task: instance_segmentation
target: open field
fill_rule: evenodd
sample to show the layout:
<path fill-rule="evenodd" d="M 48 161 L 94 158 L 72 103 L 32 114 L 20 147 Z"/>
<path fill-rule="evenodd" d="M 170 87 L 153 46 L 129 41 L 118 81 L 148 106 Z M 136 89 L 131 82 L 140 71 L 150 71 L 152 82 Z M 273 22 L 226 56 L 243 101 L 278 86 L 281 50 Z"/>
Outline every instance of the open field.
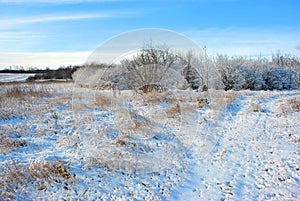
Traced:
<path fill-rule="evenodd" d="M 71 83 L 45 83 L 31 84 L 22 83 L 18 84 L 2 84 L 0 92 L 0 200 L 227 200 L 300 200 L 300 194 L 300 122 L 300 91 L 223 91 L 211 90 L 199 93 L 191 91 L 167 91 L 156 93 L 143 94 L 131 91 L 100 91 L 83 88 L 77 88 Z"/>
<path fill-rule="evenodd" d="M 22 81 L 26 81 L 27 78 L 31 76 L 33 76 L 36 74 L 25 74 L 9 73 L 0 73 L 0 82 L 9 82 Z"/>

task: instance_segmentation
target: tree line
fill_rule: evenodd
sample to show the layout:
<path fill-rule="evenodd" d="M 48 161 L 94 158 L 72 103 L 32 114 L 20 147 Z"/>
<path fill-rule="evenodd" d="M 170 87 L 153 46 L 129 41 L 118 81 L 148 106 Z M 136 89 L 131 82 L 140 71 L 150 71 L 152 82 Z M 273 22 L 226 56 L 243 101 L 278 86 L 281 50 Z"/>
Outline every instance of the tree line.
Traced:
<path fill-rule="evenodd" d="M 206 90 L 210 88 L 229 90 L 288 90 L 300 87 L 300 62 L 299 58 L 288 55 L 284 55 L 279 52 L 270 59 L 264 58 L 231 57 L 221 54 L 214 56 L 207 56 L 206 51 L 199 53 L 190 51 L 186 52 L 177 52 L 166 47 L 158 46 L 145 48 L 130 58 L 121 60 L 119 64 L 90 63 L 79 69 L 72 75 L 75 82 L 81 86 L 102 89 L 136 89 L 148 85 L 159 86 L 171 89 L 181 89 Z"/>

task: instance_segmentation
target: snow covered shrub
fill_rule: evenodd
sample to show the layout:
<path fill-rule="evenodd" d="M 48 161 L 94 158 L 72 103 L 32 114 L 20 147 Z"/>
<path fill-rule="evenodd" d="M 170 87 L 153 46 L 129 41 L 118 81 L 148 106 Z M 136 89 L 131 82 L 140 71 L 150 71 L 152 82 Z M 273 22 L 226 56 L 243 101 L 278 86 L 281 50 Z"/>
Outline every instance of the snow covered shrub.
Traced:
<path fill-rule="evenodd" d="M 144 86 L 159 85 L 162 87 L 175 88 L 181 78 L 180 74 L 177 70 L 178 64 L 177 57 L 170 49 L 166 48 L 160 48 L 156 48 L 142 49 L 141 52 L 134 56 L 130 59 L 125 59 L 121 61 L 122 70 L 124 79 L 129 89 L 138 89 Z"/>
<path fill-rule="evenodd" d="M 293 71 L 293 75 L 296 83 L 295 84 L 296 86 L 294 87 L 299 88 L 300 86 L 300 59 L 294 56 L 287 54 L 283 54 L 279 51 L 276 53 L 277 54 L 272 56 L 272 63 L 271 61 L 272 66 L 276 66 L 282 68 L 288 69 L 291 71 Z"/>
<path fill-rule="evenodd" d="M 243 89 L 258 90 L 283 90 L 292 89 L 296 87 L 299 80 L 299 75 L 294 71 L 292 67 L 275 66 L 267 60 L 257 60 L 241 58 L 229 58 L 222 55 L 217 58 L 216 63 L 217 68 L 221 76 L 221 79 L 225 90 L 239 90 Z"/>
<path fill-rule="evenodd" d="M 185 80 L 186 79 L 190 86 L 193 90 L 198 89 L 202 84 L 202 79 L 199 72 L 198 72 L 196 68 L 188 66 L 184 69 Z"/>
<path fill-rule="evenodd" d="M 243 66 L 244 61 L 243 58 L 233 58 L 229 59 L 227 56 L 219 55 L 216 60 L 216 66 L 221 76 L 221 79 L 225 90 L 238 90 L 243 89 L 243 87 L 245 83 L 245 77 L 244 73 L 245 73 Z"/>
<path fill-rule="evenodd" d="M 256 90 L 261 90 L 265 89 L 265 82 L 262 76 L 262 68 L 257 67 L 253 68 L 249 67 L 244 67 L 242 73 L 242 75 L 244 80 L 243 87 L 241 88 L 245 89 Z"/>
<path fill-rule="evenodd" d="M 296 87 L 296 74 L 294 71 L 281 67 L 274 67 L 266 69 L 265 70 L 262 76 L 265 83 L 265 89 L 268 90 L 283 90 L 292 89 Z"/>
<path fill-rule="evenodd" d="M 89 64 L 84 67 L 81 68 L 74 72 L 72 76 L 73 80 L 75 80 L 76 85 L 83 87 L 95 88 L 100 89 L 112 89 L 119 80 L 120 78 L 120 72 L 117 65 L 109 65 L 102 63 L 98 64 L 92 63 L 94 64 Z"/>

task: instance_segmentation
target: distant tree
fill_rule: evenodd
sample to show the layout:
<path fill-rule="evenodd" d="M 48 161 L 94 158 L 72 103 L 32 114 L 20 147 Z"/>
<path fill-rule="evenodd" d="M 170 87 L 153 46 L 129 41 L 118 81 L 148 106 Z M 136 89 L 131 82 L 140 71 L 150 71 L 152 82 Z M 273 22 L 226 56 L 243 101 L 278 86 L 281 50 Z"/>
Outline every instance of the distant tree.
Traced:
<path fill-rule="evenodd" d="M 243 58 L 227 58 L 229 57 L 225 55 L 218 55 L 218 56 L 215 62 L 216 64 L 217 69 L 221 77 L 221 80 L 224 86 L 225 91 L 226 90 L 238 90 L 242 89 L 245 84 L 245 71 L 243 67 L 244 62 Z"/>
<path fill-rule="evenodd" d="M 197 89 L 202 85 L 204 84 L 203 74 L 200 74 L 199 69 L 204 70 L 201 67 L 203 63 L 202 62 L 192 51 L 188 51 L 187 53 L 182 56 L 181 56 L 183 64 L 185 67 L 183 70 L 183 73 L 184 77 L 189 85 L 193 90 Z"/>
<path fill-rule="evenodd" d="M 188 65 L 184 70 L 185 79 L 186 79 L 190 86 L 193 90 L 197 89 L 201 86 L 203 82 L 202 78 L 196 68 L 192 67 Z"/>

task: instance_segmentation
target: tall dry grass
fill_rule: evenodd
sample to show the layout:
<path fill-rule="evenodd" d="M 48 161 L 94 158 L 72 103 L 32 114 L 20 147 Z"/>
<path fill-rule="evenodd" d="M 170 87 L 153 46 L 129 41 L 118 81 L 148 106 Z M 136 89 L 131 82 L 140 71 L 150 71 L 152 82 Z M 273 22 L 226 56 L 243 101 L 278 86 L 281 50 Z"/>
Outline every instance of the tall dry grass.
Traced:
<path fill-rule="evenodd" d="M 76 175 L 71 173 L 69 165 L 65 162 L 59 160 L 53 161 L 33 161 L 30 165 L 25 165 L 19 164 L 13 160 L 8 164 L 4 167 L 1 167 L 0 180 L 0 200 L 9 200 L 24 199 L 29 200 L 33 198 L 31 196 L 39 194 L 39 191 L 46 191 L 55 183 L 65 189 L 70 188 L 75 181 Z"/>
<path fill-rule="evenodd" d="M 4 92 L 2 92 L 2 98 L 15 98 L 22 99 L 30 97 L 35 97 L 50 96 L 51 94 L 49 90 L 45 87 L 41 86 L 28 85 L 24 86 L 20 85 L 14 85 L 16 86 L 8 87 L 4 88 Z"/>

